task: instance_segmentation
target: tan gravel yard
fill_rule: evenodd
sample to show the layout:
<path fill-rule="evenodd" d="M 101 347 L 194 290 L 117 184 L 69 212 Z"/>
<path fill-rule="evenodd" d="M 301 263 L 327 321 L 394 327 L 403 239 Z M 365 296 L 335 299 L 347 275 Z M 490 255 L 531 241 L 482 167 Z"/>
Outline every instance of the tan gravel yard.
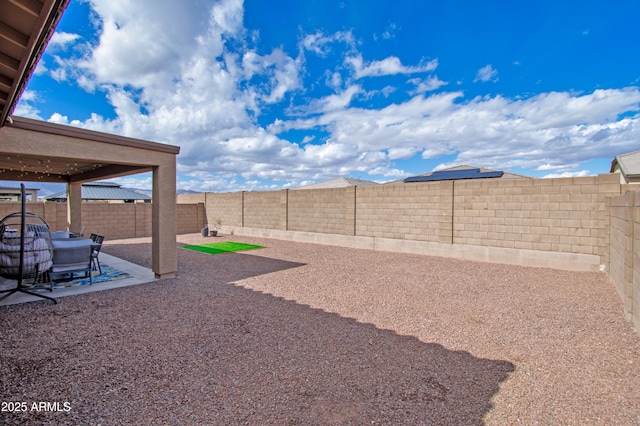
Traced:
<path fill-rule="evenodd" d="M 178 277 L 147 284 L 62 298 L 57 306 L 45 301 L 0 307 L 3 329 L 0 345 L 0 399 L 5 409 L 17 407 L 9 402 L 27 402 L 26 412 L 1 412 L 5 424 L 245 424 L 258 425 L 309 424 L 575 424 L 640 425 L 640 336 L 623 317 L 621 301 L 605 275 L 520 267 L 233 236 L 210 238 L 192 234 L 178 236 L 179 244 L 232 241 L 264 245 L 264 249 L 215 256 L 178 249 Z M 102 251 L 150 267 L 150 238 L 106 242 Z M 33 402 L 59 402 L 60 411 L 33 409 Z"/>

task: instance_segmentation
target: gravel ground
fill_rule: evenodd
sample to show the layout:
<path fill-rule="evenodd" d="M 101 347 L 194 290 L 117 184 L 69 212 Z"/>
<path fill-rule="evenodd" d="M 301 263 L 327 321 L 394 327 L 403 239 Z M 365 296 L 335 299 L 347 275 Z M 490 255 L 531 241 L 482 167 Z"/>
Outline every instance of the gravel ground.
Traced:
<path fill-rule="evenodd" d="M 194 234 L 179 236 L 179 244 L 230 240 L 265 245 L 265 249 L 214 256 L 178 249 L 178 278 L 136 286 L 63 298 L 55 305 L 45 301 L 0 307 L 3 330 L 0 342 L 0 382 L 1 420 L 6 424 L 78 424 L 89 425 L 154 424 L 347 425 L 378 424 L 570 424 L 640 425 L 640 337 L 623 316 L 621 301 L 605 274 L 568 272 L 324 246 L 234 236 L 207 238 Z M 102 251 L 145 266 L 152 264 L 149 238 L 106 242 Z"/>

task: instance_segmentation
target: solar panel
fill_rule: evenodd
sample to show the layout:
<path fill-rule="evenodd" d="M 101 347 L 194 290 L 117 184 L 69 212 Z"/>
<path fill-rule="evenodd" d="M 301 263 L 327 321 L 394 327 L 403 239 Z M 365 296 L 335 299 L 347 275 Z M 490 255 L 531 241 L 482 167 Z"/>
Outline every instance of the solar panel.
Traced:
<path fill-rule="evenodd" d="M 490 172 L 481 172 L 478 174 L 478 178 L 498 178 L 503 176 L 504 172 L 502 171 L 494 171 Z"/>
<path fill-rule="evenodd" d="M 468 179 L 491 178 L 500 178 L 505 173 L 502 171 L 479 172 L 481 169 L 475 168 L 473 169 L 452 170 L 444 171 L 438 171 L 426 176 L 417 176 L 409 177 L 404 180 L 405 183 L 418 182 L 452 180 Z"/>

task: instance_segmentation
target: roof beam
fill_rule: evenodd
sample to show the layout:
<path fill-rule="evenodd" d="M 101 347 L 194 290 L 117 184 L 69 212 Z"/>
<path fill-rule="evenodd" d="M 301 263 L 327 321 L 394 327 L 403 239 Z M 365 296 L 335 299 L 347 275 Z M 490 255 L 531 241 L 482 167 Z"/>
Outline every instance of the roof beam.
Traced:
<path fill-rule="evenodd" d="M 0 171 L 0 179 L 4 180 L 13 181 L 29 181 L 61 183 L 67 183 L 69 179 L 68 180 L 68 176 L 50 173 L 49 174 L 43 173 L 31 172 L 27 172 L 19 170 L 9 170 L 5 169 Z"/>
<path fill-rule="evenodd" d="M 88 171 L 83 173 L 73 174 L 69 176 L 69 182 L 79 183 L 90 182 L 96 180 L 107 178 L 111 178 L 149 172 L 153 170 L 153 168 L 148 166 L 143 166 L 121 165 L 113 164 L 111 165 L 104 166 L 94 170 Z"/>
<path fill-rule="evenodd" d="M 8 25 L 4 23 L 0 22 L 0 38 L 4 39 L 13 44 L 23 49 L 26 49 L 29 41 L 29 37 L 19 31 Z"/>
<path fill-rule="evenodd" d="M 12 80 L 8 77 L 3 74 L 0 74 L 0 84 L 8 89 L 10 89 L 12 84 Z"/>
<path fill-rule="evenodd" d="M 21 62 L 5 54 L 0 52 L 0 65 L 5 67 L 9 69 L 14 72 L 18 71 Z"/>
<path fill-rule="evenodd" d="M 27 13 L 34 17 L 38 17 L 44 5 L 36 0 L 9 0 L 9 2 L 13 4 Z"/>

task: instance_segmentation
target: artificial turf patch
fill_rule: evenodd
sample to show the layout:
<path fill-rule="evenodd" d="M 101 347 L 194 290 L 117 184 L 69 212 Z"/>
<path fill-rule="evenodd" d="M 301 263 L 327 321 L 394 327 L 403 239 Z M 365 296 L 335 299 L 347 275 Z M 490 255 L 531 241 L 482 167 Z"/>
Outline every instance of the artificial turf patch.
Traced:
<path fill-rule="evenodd" d="M 195 245 L 185 245 L 181 247 L 185 249 L 211 254 L 216 254 L 251 250 L 255 249 L 264 248 L 263 246 L 233 242 L 229 242 L 211 243 Z"/>

